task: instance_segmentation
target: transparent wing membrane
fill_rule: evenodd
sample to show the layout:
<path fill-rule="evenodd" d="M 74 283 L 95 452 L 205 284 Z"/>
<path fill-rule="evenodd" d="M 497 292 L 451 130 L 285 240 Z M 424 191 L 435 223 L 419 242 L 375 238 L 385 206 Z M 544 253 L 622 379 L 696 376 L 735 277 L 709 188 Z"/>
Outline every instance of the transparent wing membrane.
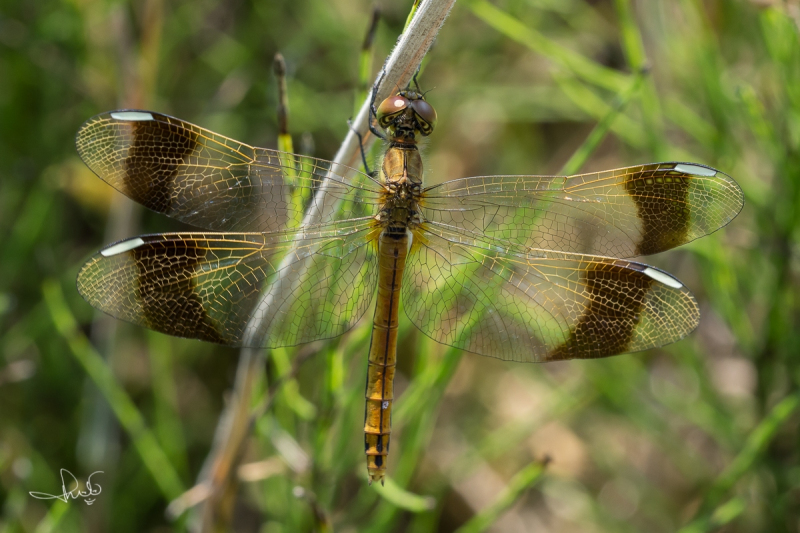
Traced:
<path fill-rule="evenodd" d="M 81 127 L 76 138 L 77 149 L 84 162 L 102 179 L 132 199 L 153 210 L 198 227 L 211 230 L 242 232 L 270 232 L 298 227 L 308 209 L 318 210 L 320 223 L 372 215 L 377 212 L 382 187 L 368 176 L 348 167 L 333 168 L 329 161 L 261 148 L 255 148 L 175 118 L 147 111 L 116 111 L 95 116 Z M 319 197 L 313 195 L 326 179 L 326 195 Z"/>
<path fill-rule="evenodd" d="M 611 258 L 523 248 L 435 223 L 428 223 L 414 232 L 414 244 L 406 266 L 403 291 L 404 309 L 410 320 L 422 331 L 436 341 L 479 354 L 512 361 L 539 362 L 576 358 L 597 358 L 661 346 L 681 339 L 698 325 L 699 310 L 691 294 L 676 280 L 667 274 L 642 264 Z"/>
<path fill-rule="evenodd" d="M 732 220 L 743 207 L 743 192 L 730 177 L 712 168 L 688 163 L 659 163 L 573 176 L 484 176 L 454 180 L 429 188 L 424 192 L 423 215 L 428 220 L 462 228 L 468 231 L 527 247 L 626 258 L 657 253 L 691 241 L 715 231 Z"/>
<path fill-rule="evenodd" d="M 171 335 L 200 339 L 222 344 L 276 347 L 288 346 L 342 335 L 358 321 L 372 302 L 377 272 L 372 218 L 276 233 L 181 233 L 144 236 L 112 245 L 92 257 L 78 275 L 78 290 L 91 305 L 115 317 Z"/>

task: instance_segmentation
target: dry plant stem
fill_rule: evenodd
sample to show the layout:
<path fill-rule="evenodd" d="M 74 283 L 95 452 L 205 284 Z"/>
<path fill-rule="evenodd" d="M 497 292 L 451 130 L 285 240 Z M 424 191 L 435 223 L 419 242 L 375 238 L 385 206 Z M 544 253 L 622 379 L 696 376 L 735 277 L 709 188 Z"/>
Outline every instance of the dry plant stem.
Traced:
<path fill-rule="evenodd" d="M 278 151 L 294 153 L 294 149 L 292 143 L 292 138 L 288 127 L 289 115 L 288 93 L 286 77 L 286 65 L 282 54 L 276 52 L 273 62 L 273 71 L 276 78 L 278 93 L 278 102 L 276 111 L 278 122 Z"/>
<path fill-rule="evenodd" d="M 225 516 L 232 507 L 235 484 L 236 461 L 245 438 L 249 435 L 250 423 L 250 399 L 253 386 L 265 363 L 265 355 L 262 349 L 245 347 L 241 351 L 232 397 L 217 427 L 214 443 L 197 483 L 209 486 L 209 498 L 203 503 L 201 531 L 213 531 L 226 528 Z M 421 6 L 407 30 L 400 38 L 395 48 L 385 64 L 381 75 L 377 79 L 382 84 L 377 89 L 377 101 L 384 99 L 394 90 L 407 86 L 442 26 L 456 0 L 428 0 Z M 360 156 L 359 135 L 364 139 L 366 151 L 374 140 L 368 128 L 371 95 L 368 95 L 333 161 L 332 170 L 341 174 L 346 174 L 344 167 L 357 167 Z M 266 315 L 258 311 L 266 308 L 275 300 L 287 296 L 295 287 L 290 286 L 280 292 L 272 291 L 265 293 L 256 307 L 247 330 L 252 333 L 257 332 L 261 324 L 257 317 Z M 318 200 L 328 193 L 329 182 L 325 181 L 316 193 L 314 199 L 301 225 L 312 225 L 323 219 L 326 214 L 320 206 L 336 207 Z M 287 265 L 282 265 L 276 270 L 280 271 Z"/>
<path fill-rule="evenodd" d="M 273 71 L 277 79 L 278 91 L 278 101 L 277 112 L 279 135 L 285 135 L 289 134 L 288 121 L 288 94 L 286 78 L 286 65 L 282 54 L 276 53 L 274 57 L 273 66 Z"/>

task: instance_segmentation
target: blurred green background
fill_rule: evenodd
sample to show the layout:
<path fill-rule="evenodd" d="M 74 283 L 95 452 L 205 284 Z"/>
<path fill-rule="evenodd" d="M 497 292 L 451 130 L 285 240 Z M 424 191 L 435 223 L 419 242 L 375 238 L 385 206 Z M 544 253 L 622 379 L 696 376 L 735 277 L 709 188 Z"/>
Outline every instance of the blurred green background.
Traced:
<path fill-rule="evenodd" d="M 362 445 L 363 399 L 369 320 L 338 340 L 271 353 L 265 381 L 273 385 L 274 403 L 256 425 L 246 448 L 231 528 L 236 531 L 497 531 L 510 532 L 681 531 L 800 532 L 800 392 L 800 4 L 795 0 L 463 0 L 457 3 L 427 58 L 420 82 L 440 119 L 426 150 L 428 183 L 472 175 L 592 171 L 662 160 L 694 161 L 716 167 L 735 177 L 747 196 L 744 210 L 725 230 L 647 261 L 675 274 L 694 292 L 701 306 L 702 324 L 689 338 L 663 349 L 602 360 L 529 365 L 505 363 L 439 346 L 402 319 L 392 452 L 386 489 L 367 486 Z M 0 532 L 145 531 L 187 530 L 193 523 L 189 512 L 175 521 L 164 515 L 168 502 L 195 484 L 233 383 L 238 351 L 169 337 L 99 317 L 75 292 L 76 270 L 93 251 L 120 237 L 182 228 L 167 218 L 133 207 L 82 165 L 73 146 L 80 123 L 99 112 L 127 106 L 169 113 L 253 145 L 276 147 L 276 88 L 270 65 L 278 50 L 286 57 L 294 147 L 319 157 L 333 158 L 356 106 L 360 49 L 373 6 L 366 1 L 320 0 L 222 1 L 5 0 L 0 7 Z M 93 506 L 33 499 L 28 491 L 59 493 L 61 467 L 84 479 L 94 470 L 102 491 Z M 401 32 L 412 2 L 384 1 L 374 47 L 373 76 Z M 299 353 L 305 362 L 293 376 L 290 362 Z"/>

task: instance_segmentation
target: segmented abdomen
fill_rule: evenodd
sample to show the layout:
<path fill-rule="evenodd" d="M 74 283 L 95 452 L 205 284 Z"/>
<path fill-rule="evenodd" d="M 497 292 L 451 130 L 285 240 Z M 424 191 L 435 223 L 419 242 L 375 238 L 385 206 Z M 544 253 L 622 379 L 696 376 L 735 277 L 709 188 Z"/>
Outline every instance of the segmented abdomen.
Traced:
<path fill-rule="evenodd" d="M 373 328 L 369 354 L 369 361 L 366 390 L 365 429 L 365 450 L 370 481 L 383 481 L 386 469 L 386 458 L 389 451 L 393 394 L 393 384 L 395 371 L 398 325 L 398 314 L 401 284 L 408 248 L 408 237 L 405 232 L 395 233 L 388 228 L 379 236 L 379 264 L 378 297 L 373 322 Z"/>

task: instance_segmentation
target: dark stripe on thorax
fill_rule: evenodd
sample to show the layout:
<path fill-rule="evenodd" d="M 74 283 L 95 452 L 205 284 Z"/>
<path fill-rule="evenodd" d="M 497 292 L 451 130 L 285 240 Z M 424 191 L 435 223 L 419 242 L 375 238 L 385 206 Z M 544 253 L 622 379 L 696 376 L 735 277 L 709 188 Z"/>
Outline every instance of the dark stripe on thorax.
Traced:
<path fill-rule="evenodd" d="M 412 143 L 404 142 L 389 142 L 388 145 L 390 149 L 393 148 L 408 150 L 418 151 L 418 145 L 416 142 Z"/>

